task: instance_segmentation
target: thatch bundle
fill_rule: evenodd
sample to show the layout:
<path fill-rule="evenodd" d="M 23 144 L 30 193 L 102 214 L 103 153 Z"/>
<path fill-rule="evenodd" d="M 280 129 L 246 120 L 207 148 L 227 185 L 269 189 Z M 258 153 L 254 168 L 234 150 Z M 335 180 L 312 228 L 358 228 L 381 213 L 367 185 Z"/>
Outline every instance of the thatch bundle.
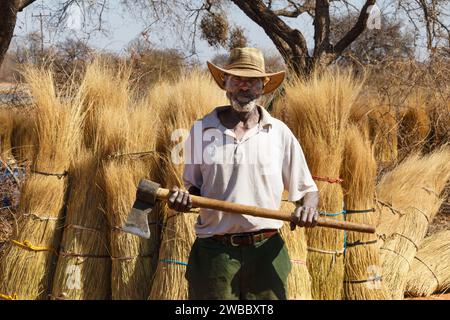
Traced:
<path fill-rule="evenodd" d="M 103 174 L 104 178 L 104 186 L 107 199 L 105 210 L 112 229 L 111 239 L 112 269 L 112 299 L 147 299 L 156 268 L 160 237 L 159 226 L 161 211 L 159 206 L 154 207 L 149 218 L 151 238 L 147 240 L 121 231 L 120 227 L 124 225 L 136 196 L 136 188 L 140 179 L 145 178 L 155 180 L 157 171 L 159 167 L 158 158 L 155 152 L 157 133 L 158 110 L 154 105 L 150 105 L 144 97 L 136 103 L 136 108 L 129 109 L 128 124 L 126 131 L 127 142 L 121 154 L 119 148 L 111 160 L 104 164 Z M 106 139 L 111 147 L 115 145 L 111 140 Z"/>
<path fill-rule="evenodd" d="M 38 146 L 38 141 L 36 129 L 36 114 L 37 110 L 35 108 L 25 107 L 19 107 L 14 110 L 13 117 L 13 127 L 11 139 L 12 153 L 16 161 L 21 162 L 31 161 L 33 154 Z"/>
<path fill-rule="evenodd" d="M 392 106 L 378 106 L 372 105 L 370 107 L 371 111 L 368 115 L 369 131 L 369 135 L 373 145 L 374 145 L 374 151 L 376 160 L 381 163 L 386 164 L 391 164 L 397 160 L 398 150 L 398 127 L 396 113 Z"/>
<path fill-rule="evenodd" d="M 99 185 L 106 197 L 102 210 L 104 211 L 111 231 L 110 240 L 110 253 L 112 257 L 111 286 L 112 299 L 143 299 L 147 297 L 154 269 L 155 257 L 157 252 L 158 234 L 155 223 L 152 233 L 153 238 L 148 240 L 122 232 L 121 227 L 125 222 L 136 196 L 136 188 L 141 178 L 154 179 L 154 175 L 156 164 L 153 158 L 155 152 L 157 109 L 150 106 L 146 98 L 136 100 L 134 92 L 130 88 L 129 69 L 125 68 L 115 71 L 99 61 L 95 61 L 92 65 L 88 66 L 82 84 L 82 89 L 86 91 L 86 100 L 85 107 L 88 113 L 84 134 L 84 141 L 86 145 L 94 150 L 97 160 L 102 166 L 99 181 Z M 158 217 L 158 210 L 153 210 L 152 215 Z"/>
<path fill-rule="evenodd" d="M 98 163 L 92 151 L 82 150 L 79 154 L 69 170 L 70 191 L 67 206 L 65 223 L 53 285 L 52 295 L 54 299 L 75 299 L 88 300 L 97 299 L 102 300 L 109 299 L 111 295 L 111 266 L 109 236 L 109 231 L 107 227 L 106 218 L 100 210 L 104 203 L 104 196 L 98 185 Z"/>
<path fill-rule="evenodd" d="M 25 76 L 33 95 L 37 114 L 37 131 L 39 142 L 39 147 L 33 157 L 32 173 L 27 179 L 21 192 L 18 227 L 12 238 L 11 243 L 0 262 L 0 273 L 2 277 L 0 284 L 0 293 L 22 299 L 46 299 L 51 291 L 51 283 L 56 255 L 60 241 L 61 230 L 67 183 L 65 173 L 68 169 L 71 158 L 77 155 L 78 143 L 80 139 L 82 118 L 81 114 L 82 96 L 78 95 L 71 98 L 60 97 L 55 90 L 52 75 L 47 71 L 40 71 L 33 69 L 28 69 Z"/>
<path fill-rule="evenodd" d="M 373 107 L 370 102 L 362 99 L 357 100 L 352 106 L 350 111 L 349 122 L 355 125 L 359 128 L 361 134 L 366 138 L 370 138 L 369 114 L 372 112 Z"/>
<path fill-rule="evenodd" d="M 428 226 L 437 212 L 443 200 L 440 195 L 450 177 L 450 148 L 442 148 L 430 154 L 422 157 L 417 154 L 410 156 L 395 169 L 384 176 L 380 182 L 383 187 L 385 193 L 378 192 L 378 197 L 400 213 L 395 230 L 385 241 L 381 249 L 381 257 L 384 273 L 383 278 L 394 299 L 402 299 L 406 284 L 407 274 L 414 257 L 427 231 Z"/>
<path fill-rule="evenodd" d="M 292 268 L 287 281 L 287 295 L 288 299 L 299 300 L 312 300 L 311 291 L 311 278 L 306 264 L 308 252 L 307 251 L 307 242 L 304 228 L 297 228 L 293 231 L 290 230 L 289 223 L 285 223 L 281 230 L 281 234 L 287 248 L 291 261 Z M 281 204 L 280 211 L 291 214 L 295 209 L 295 205 L 287 200 L 283 200 Z M 287 199 L 287 193 L 285 193 L 282 199 Z"/>
<path fill-rule="evenodd" d="M 430 131 L 430 121 L 425 108 L 425 103 L 421 101 L 411 101 L 408 106 L 401 109 L 400 114 L 398 144 L 399 155 L 401 159 L 414 151 L 420 151 L 426 142 Z"/>
<path fill-rule="evenodd" d="M 450 102 L 447 100 L 435 99 L 428 103 L 427 108 L 427 112 L 430 120 L 431 126 L 431 143 L 432 147 L 440 146 L 450 142 L 450 132 L 449 128 L 450 118 Z"/>
<path fill-rule="evenodd" d="M 369 141 L 362 137 L 357 127 L 353 126 L 347 129 L 344 157 L 341 172 L 343 183 L 346 217 L 347 221 L 372 225 L 376 225 L 377 214 L 374 209 L 375 179 L 376 175 L 376 165 L 371 146 Z M 389 298 L 382 283 L 379 256 L 380 252 L 376 235 L 354 232 L 348 232 L 344 262 L 345 263 L 344 294 L 343 298 L 349 300 L 375 300 Z"/>
<path fill-rule="evenodd" d="M 188 299 L 188 284 L 185 278 L 185 273 L 190 251 L 195 238 L 194 226 L 197 216 L 195 213 L 181 213 L 168 209 L 166 213 L 165 221 L 162 233 L 162 239 L 159 253 L 158 264 L 150 294 L 148 298 L 151 300 L 171 300 L 173 299 L 184 300 Z"/>
<path fill-rule="evenodd" d="M 0 156 L 4 159 L 8 159 L 12 157 L 11 151 L 12 147 L 11 141 L 13 126 L 13 111 L 9 108 L 7 108 L 0 106 Z"/>
<path fill-rule="evenodd" d="M 164 82 L 154 87 L 150 93 L 151 101 L 157 101 L 161 112 L 161 122 L 165 124 L 161 130 L 157 145 L 157 149 L 165 160 L 160 167 L 161 179 L 167 188 L 171 188 L 175 185 L 182 187 L 181 179 L 183 168 L 183 157 L 178 164 L 172 162 L 172 151 L 175 145 L 181 142 L 185 137 L 177 135 L 177 129 L 185 130 L 186 135 L 196 119 L 201 118 L 217 106 L 226 103 L 224 92 L 220 90 L 208 75 L 195 71 L 188 75 L 183 75 L 177 83 L 173 84 Z M 159 261 L 149 298 L 153 300 L 164 299 L 188 299 L 188 284 L 184 277 L 186 266 L 182 263 L 187 263 L 190 250 L 195 239 L 194 225 L 198 215 L 190 213 L 183 213 L 177 214 L 171 210 L 166 210 L 164 217 L 164 225 L 162 233 L 161 247 L 159 253 Z"/>
<path fill-rule="evenodd" d="M 288 125 L 296 124 L 291 129 L 300 141 L 310 170 L 313 175 L 332 178 L 338 178 L 341 164 L 345 133 L 344 129 L 349 117 L 350 109 L 358 94 L 361 87 L 361 82 L 354 79 L 350 73 L 334 72 L 330 71 L 320 75 L 316 73 L 307 80 L 298 80 L 286 86 L 286 95 L 283 104 L 277 104 L 274 108 L 286 108 L 290 119 Z M 308 244 L 308 266 L 312 279 L 312 298 L 317 299 L 340 299 L 342 294 L 343 276 L 343 255 L 344 231 L 322 228 L 315 228 L 306 231 Z M 338 214 L 333 219 L 344 219 L 339 213 L 343 210 L 343 193 L 340 185 L 323 181 L 316 181 L 320 192 L 319 210 L 327 213 Z"/>
<path fill-rule="evenodd" d="M 450 230 L 446 230 L 434 234 L 429 237 L 424 239 L 412 263 L 407 277 L 406 294 L 410 296 L 429 296 L 435 293 L 444 292 L 450 289 Z"/>
<path fill-rule="evenodd" d="M 146 299 L 150 288 L 156 259 L 159 236 L 157 232 L 155 220 L 158 216 L 158 209 L 152 210 L 150 220 L 152 238 L 149 240 L 125 233 L 121 229 L 125 222 L 136 197 L 136 188 L 141 178 L 152 178 L 149 174 L 149 168 L 143 163 L 135 160 L 117 159 L 108 162 L 103 168 L 104 184 L 104 190 L 107 196 L 105 211 L 112 229 L 111 238 L 112 272 L 112 299 Z"/>
<path fill-rule="evenodd" d="M 110 66 L 105 61 L 99 60 L 95 60 L 87 66 L 80 90 L 84 91 L 86 96 L 84 107 L 87 112 L 86 120 L 84 126 L 84 141 L 87 147 L 96 149 L 96 153 L 100 160 L 119 150 L 124 149 L 126 138 L 126 131 L 128 126 L 123 123 L 127 121 L 128 110 L 127 109 L 131 102 L 133 93 L 130 87 L 130 69 L 122 66 L 117 70 Z"/>

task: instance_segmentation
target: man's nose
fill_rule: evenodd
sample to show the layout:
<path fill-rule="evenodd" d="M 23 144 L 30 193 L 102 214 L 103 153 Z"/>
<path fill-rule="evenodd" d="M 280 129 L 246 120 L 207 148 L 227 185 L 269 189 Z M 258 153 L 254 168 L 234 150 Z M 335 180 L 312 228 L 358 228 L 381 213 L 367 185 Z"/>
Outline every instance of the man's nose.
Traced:
<path fill-rule="evenodd" d="M 250 86 L 249 86 L 248 82 L 242 82 L 240 86 L 240 89 L 245 91 L 249 90 Z"/>

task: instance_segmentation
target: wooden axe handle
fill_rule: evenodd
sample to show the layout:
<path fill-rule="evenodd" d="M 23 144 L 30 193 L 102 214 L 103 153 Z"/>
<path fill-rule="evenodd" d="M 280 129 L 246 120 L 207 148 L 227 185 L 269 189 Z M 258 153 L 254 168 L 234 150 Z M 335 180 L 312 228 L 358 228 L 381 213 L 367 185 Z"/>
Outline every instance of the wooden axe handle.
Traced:
<path fill-rule="evenodd" d="M 192 203 L 194 207 L 198 207 L 228 212 L 228 213 L 243 214 L 257 217 L 274 219 L 286 221 L 291 221 L 291 216 L 286 214 L 281 211 L 256 207 L 256 206 L 243 205 L 204 197 L 191 195 L 192 199 Z M 359 224 L 351 222 L 320 217 L 319 218 L 317 226 L 344 230 L 361 232 L 364 233 L 375 233 L 375 227 L 365 224 Z M 162 188 L 159 188 L 155 197 L 161 200 L 168 200 L 170 194 L 170 190 Z"/>

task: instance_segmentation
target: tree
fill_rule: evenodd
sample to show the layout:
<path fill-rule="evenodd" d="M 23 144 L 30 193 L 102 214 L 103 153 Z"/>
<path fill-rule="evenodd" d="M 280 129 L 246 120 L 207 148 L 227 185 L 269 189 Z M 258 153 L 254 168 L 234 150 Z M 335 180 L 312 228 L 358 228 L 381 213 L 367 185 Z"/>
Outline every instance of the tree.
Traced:
<path fill-rule="evenodd" d="M 331 42 L 331 35 L 330 4 L 333 0 L 274 1 L 252 0 L 254 1 L 238 0 L 229 0 L 238 7 L 251 19 L 260 26 L 272 41 L 284 59 L 286 64 L 290 66 L 296 74 L 308 73 L 313 66 L 320 65 L 325 66 L 335 61 L 352 42 L 356 40 L 361 33 L 366 29 L 367 22 L 370 14 L 369 7 L 375 4 L 376 0 L 366 0 L 364 5 L 360 10 L 357 19 L 345 33 L 334 43 Z M 310 54 L 304 34 L 300 31 L 289 26 L 282 18 L 296 18 L 303 14 L 308 14 L 314 19 L 314 49 L 312 54 Z M 284 8 L 281 3 L 285 3 Z"/>
<path fill-rule="evenodd" d="M 421 27 L 424 27 L 426 38 L 426 46 L 429 52 L 432 54 L 438 51 L 438 49 L 448 50 L 450 41 L 450 26 L 448 22 L 450 19 L 450 0 L 398 0 L 398 6 L 401 11 L 405 13 L 411 23 L 414 27 L 417 33 L 420 33 Z"/>
<path fill-rule="evenodd" d="M 12 39 L 17 18 L 17 14 L 28 6 L 36 0 L 2 0 L 0 3 L 0 11 L 2 15 L 2 19 L 0 19 L 0 66 L 2 63 L 5 55 L 8 49 Z"/>
<path fill-rule="evenodd" d="M 383 16 L 379 29 L 363 33 L 351 44 L 343 52 L 344 56 L 351 56 L 351 58 L 356 58 L 359 63 L 368 64 L 379 62 L 383 60 L 387 57 L 394 58 L 410 58 L 414 56 L 414 35 L 407 30 L 402 30 L 402 22 L 389 16 Z M 332 41 L 336 41 L 344 35 L 347 30 L 351 27 L 352 22 L 357 18 L 352 15 L 340 15 L 332 18 L 331 29 L 333 30 Z"/>

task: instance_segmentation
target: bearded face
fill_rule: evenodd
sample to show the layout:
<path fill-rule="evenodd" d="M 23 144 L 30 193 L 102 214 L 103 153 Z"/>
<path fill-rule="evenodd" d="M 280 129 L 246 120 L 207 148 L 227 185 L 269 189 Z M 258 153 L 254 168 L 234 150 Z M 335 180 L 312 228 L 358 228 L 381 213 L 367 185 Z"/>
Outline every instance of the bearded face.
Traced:
<path fill-rule="evenodd" d="M 249 112 L 253 110 L 257 105 L 258 99 L 262 96 L 263 92 L 264 83 L 262 78 L 239 77 L 237 76 L 227 75 L 225 79 L 225 85 L 226 91 L 227 96 L 230 101 L 232 107 L 238 112 Z"/>

